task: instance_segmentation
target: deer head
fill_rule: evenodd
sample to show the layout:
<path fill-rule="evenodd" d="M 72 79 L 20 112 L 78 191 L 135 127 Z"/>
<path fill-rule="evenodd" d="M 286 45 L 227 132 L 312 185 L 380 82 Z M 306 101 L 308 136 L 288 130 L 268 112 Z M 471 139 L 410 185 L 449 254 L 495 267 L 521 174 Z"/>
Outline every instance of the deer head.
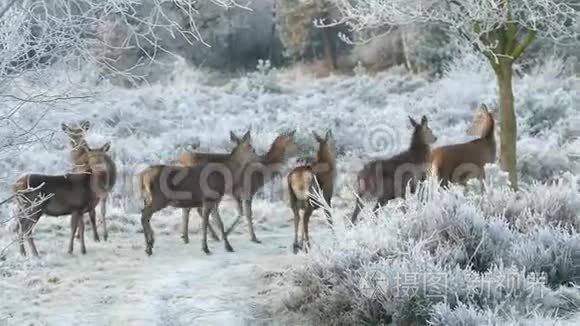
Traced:
<path fill-rule="evenodd" d="M 413 139 L 412 143 L 418 142 L 424 144 L 429 145 L 435 143 L 437 140 L 437 138 L 434 134 L 429 126 L 427 116 L 423 115 L 420 123 L 417 123 L 412 117 L 408 117 L 411 124 L 414 129 L 413 135 Z"/>
<path fill-rule="evenodd" d="M 69 138 L 73 147 L 82 146 L 86 145 L 84 138 L 91 126 L 89 121 L 83 120 L 76 126 L 70 126 L 64 123 L 61 123 L 61 128 Z"/>
<path fill-rule="evenodd" d="M 481 104 L 481 105 L 476 112 L 472 120 L 471 126 L 467 129 L 467 133 L 470 135 L 482 138 L 486 136 L 490 131 L 493 131 L 494 124 L 494 120 L 493 115 L 485 104 Z"/>
<path fill-rule="evenodd" d="M 257 161 L 259 158 L 252 144 L 250 131 L 248 130 L 241 139 L 236 137 L 232 132 L 230 133 L 232 140 L 237 144 L 230 154 L 230 160 L 235 164 L 242 166 L 249 162 L 253 161 Z"/>
<path fill-rule="evenodd" d="M 296 130 L 292 130 L 292 131 L 280 134 L 273 142 L 269 151 L 266 155 L 267 159 L 283 160 L 298 155 L 299 150 L 294 138 Z"/>
<path fill-rule="evenodd" d="M 319 147 L 317 157 L 319 162 L 324 161 L 335 161 L 336 151 L 334 144 L 331 140 L 332 140 L 332 131 L 328 130 L 323 138 L 313 131 L 313 135 L 316 140 L 319 144 Z"/>
<path fill-rule="evenodd" d="M 230 132 L 230 140 L 234 143 L 239 145 L 241 143 L 247 140 L 251 143 L 251 131 L 249 130 L 241 137 L 243 138 L 240 138 L 231 131 Z"/>

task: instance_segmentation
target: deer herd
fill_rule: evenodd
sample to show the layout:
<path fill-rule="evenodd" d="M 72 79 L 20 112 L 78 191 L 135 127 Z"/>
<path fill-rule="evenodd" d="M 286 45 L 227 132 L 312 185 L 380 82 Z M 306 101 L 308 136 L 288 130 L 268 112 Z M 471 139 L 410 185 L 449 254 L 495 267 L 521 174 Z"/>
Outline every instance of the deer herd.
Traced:
<path fill-rule="evenodd" d="M 208 153 L 189 151 L 170 164 L 151 165 L 138 173 L 137 178 L 143 203 L 141 219 L 145 240 L 145 253 L 152 256 L 155 240 L 151 220 L 154 214 L 167 207 L 182 208 L 181 236 L 185 244 L 189 242 L 188 230 L 190 210 L 194 207 L 201 218 L 202 249 L 206 254 L 210 253 L 207 241 L 207 232 L 215 240 L 221 240 L 210 223 L 210 216 L 216 223 L 226 250 L 233 251 L 228 235 L 242 216 L 246 218 L 250 240 L 260 244 L 253 226 L 252 201 L 257 192 L 274 177 L 273 172 L 298 153 L 294 131 L 279 134 L 272 143 L 268 152 L 259 156 L 254 149 L 250 130 L 240 137 L 230 131 L 230 138 L 235 146 L 229 153 Z M 71 215 L 71 230 L 68 252 L 72 254 L 76 236 L 80 241 L 81 253 L 86 254 L 84 235 L 84 214 L 88 213 L 95 241 L 100 241 L 96 220 L 96 207 L 99 203 L 104 240 L 108 239 L 106 216 L 107 199 L 116 182 L 116 166 L 109 153 L 111 147 L 109 142 L 97 148 L 90 147 L 84 138 L 91 126 L 87 120 L 75 126 L 60 125 L 70 140 L 72 168 L 68 173 L 61 175 L 27 174 L 18 178 L 13 187 L 18 209 L 18 237 L 21 255 L 27 255 L 23 242 L 27 242 L 33 255 L 39 256 L 31 232 L 42 215 L 55 216 Z M 426 115 L 418 122 L 409 117 L 413 129 L 409 149 L 387 159 L 374 160 L 366 164 L 356 176 L 356 202 L 350 220 L 355 225 L 362 207 L 362 199 L 377 201 L 374 211 L 391 200 L 416 191 L 418 182 L 425 180 L 429 175 L 438 179 L 443 187 L 450 182 L 464 183 L 470 178 L 483 178 L 483 166 L 496 160 L 496 149 L 493 115 L 483 103 L 475 114 L 469 133 L 477 138 L 468 142 L 430 149 L 437 139 L 430 127 Z M 335 143 L 330 129 L 323 137 L 313 131 L 318 148 L 314 162 L 292 168 L 287 175 L 287 187 L 294 224 L 293 253 L 310 248 L 309 220 L 315 210 L 322 209 L 331 229 L 333 224 L 330 209 L 337 175 Z M 219 206 L 225 194 L 232 197 L 237 205 L 237 219 L 227 230 L 219 214 Z"/>

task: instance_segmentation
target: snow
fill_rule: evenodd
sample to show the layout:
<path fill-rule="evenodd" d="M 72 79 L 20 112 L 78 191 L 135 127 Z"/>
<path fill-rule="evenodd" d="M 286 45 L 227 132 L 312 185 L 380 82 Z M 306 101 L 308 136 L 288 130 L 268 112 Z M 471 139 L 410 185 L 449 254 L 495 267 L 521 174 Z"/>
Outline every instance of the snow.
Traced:
<path fill-rule="evenodd" d="M 0 256 L 0 325 L 64 325 L 78 323 L 85 325 L 241 325 L 257 323 L 251 302 L 267 291 L 265 277 L 302 264 L 307 256 L 291 254 L 293 228 L 283 181 L 279 180 L 267 186 L 254 202 L 254 225 L 261 244 L 250 243 L 244 220 L 230 236 L 235 253 L 227 253 L 221 243 L 210 241 L 211 256 L 205 256 L 200 249 L 199 218 L 194 211 L 190 216 L 190 244 L 181 243 L 179 228 L 181 211 L 168 208 L 154 215 L 151 223 L 156 235 L 154 256 L 146 257 L 139 213 L 141 204 L 134 187 L 134 175 L 149 164 L 172 161 L 183 150 L 192 146 L 204 151 L 226 151 L 230 149 L 229 130 L 239 133 L 251 127 L 256 150 L 263 154 L 277 133 L 297 127 L 297 142 L 305 151 L 300 155 L 313 155 L 315 141 L 310 132 L 332 128 L 338 148 L 338 178 L 333 205 L 339 216 L 349 214 L 353 206 L 352 176 L 368 158 L 390 155 L 405 148 L 410 137 L 407 115 L 418 118 L 425 113 L 438 140 L 436 146 L 470 139 L 464 132 L 478 103 L 485 102 L 493 108 L 496 104 L 495 80 L 481 60 L 469 57 L 456 65 L 443 80 L 432 81 L 391 71 L 373 76 L 360 75 L 353 77 L 334 76 L 318 80 L 304 78 L 294 81 L 283 80 L 277 72 L 265 72 L 229 80 L 212 73 L 177 64 L 170 80 L 136 89 L 125 89 L 94 83 L 92 74 L 78 75 L 55 71 L 50 90 L 57 93 L 59 85 L 79 84 L 78 93 L 94 95 L 89 98 L 60 102 L 28 104 L 13 117 L 21 127 L 33 126 L 40 111 L 45 114 L 36 127 L 36 142 L 0 154 L 0 199 L 10 196 L 10 185 L 18 175 L 29 172 L 62 173 L 70 169 L 68 142 L 60 129 L 60 123 L 90 119 L 93 125 L 87 140 L 93 147 L 110 140 L 119 175 L 108 209 L 109 242 L 94 243 L 89 226 L 86 232 L 87 255 L 66 255 L 70 219 L 42 217 L 34 232 L 41 259 L 21 258 L 14 243 Z M 542 178 L 549 181 L 567 171 L 579 173 L 573 154 L 578 152 L 569 120 L 580 116 L 577 106 L 580 97 L 572 80 L 552 72 L 560 69 L 552 62 L 552 69 L 537 70 L 515 82 L 522 156 L 523 179 Z M 0 248 L 6 247 L 15 239 L 10 224 L 1 224 L 12 216 L 11 206 L 3 204 L 0 208 Z M 316 212 L 313 221 L 313 242 L 323 247 L 329 243 L 321 212 Z M 542 124 L 538 134 L 533 109 L 537 104 L 548 110 L 549 124 Z M 220 212 L 227 226 L 233 222 L 235 210 L 228 199 Z M 552 163 L 547 147 L 558 153 Z M 544 159 L 540 162 L 535 158 L 541 154 Z"/>

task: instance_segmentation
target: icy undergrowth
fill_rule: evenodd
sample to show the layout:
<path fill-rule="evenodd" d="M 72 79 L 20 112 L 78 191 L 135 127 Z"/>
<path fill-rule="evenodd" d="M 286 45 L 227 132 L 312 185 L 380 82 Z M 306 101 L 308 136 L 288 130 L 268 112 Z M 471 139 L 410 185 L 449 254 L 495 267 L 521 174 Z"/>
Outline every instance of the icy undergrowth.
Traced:
<path fill-rule="evenodd" d="M 337 228 L 336 241 L 320 243 L 304 258 L 304 263 L 292 266 L 263 289 L 265 294 L 257 303 L 259 315 L 313 324 L 335 325 L 392 323 L 398 325 L 430 323 L 436 325 L 465 325 L 525 323 L 530 324 L 544 320 L 546 324 L 569 317 L 580 310 L 580 292 L 575 285 L 580 279 L 580 242 L 578 208 L 580 200 L 576 178 L 569 176 L 553 183 L 531 185 L 527 191 L 516 193 L 506 186 L 488 180 L 484 194 L 458 187 L 445 192 L 428 183 L 424 194 L 413 196 L 403 203 L 392 203 L 382 209 L 377 216 L 363 209 L 364 220 L 354 227 L 343 225 Z M 493 170 L 488 168 L 488 175 L 493 176 Z M 342 216 L 341 212 L 335 211 L 335 216 Z"/>
<path fill-rule="evenodd" d="M 196 147 L 201 150 L 226 151 L 230 149 L 229 130 L 240 132 L 251 127 L 256 147 L 263 153 L 279 131 L 297 128 L 297 140 L 306 155 L 312 155 L 315 145 L 310 131 L 332 128 L 338 148 L 341 189 L 350 186 L 348 175 L 358 170 L 369 157 L 389 155 L 406 147 L 410 137 L 407 116 L 427 115 L 438 138 L 438 145 L 468 140 L 465 130 L 477 105 L 483 101 L 494 108 L 496 104 L 496 87 L 494 78 L 487 66 L 478 57 L 468 56 L 455 63 L 444 78 L 430 83 L 423 78 L 388 72 L 372 77 L 362 74 L 352 77 L 333 77 L 286 84 L 266 63 L 261 63 L 258 72 L 239 79 L 224 80 L 214 74 L 176 65 L 174 75 L 165 82 L 136 89 L 126 89 L 90 84 L 94 77 L 90 74 L 72 74 L 56 71 L 51 81 L 53 89 L 45 85 L 46 92 L 58 93 L 58 85 L 81 85 L 76 93 L 67 89 L 66 94 L 95 95 L 88 98 L 44 103 L 28 103 L 15 112 L 13 119 L 18 124 L 2 130 L 11 133 L 34 126 L 35 133 L 26 140 L 35 142 L 3 154 L 0 163 L 0 198 L 8 195 L 10 183 L 19 175 L 27 172 L 62 173 L 71 167 L 68 158 L 69 145 L 59 123 L 89 119 L 94 126 L 87 136 L 93 147 L 110 140 L 120 175 L 115 191 L 114 204 L 135 213 L 139 205 L 130 194 L 134 193 L 133 174 L 148 164 L 172 161 L 182 150 Z M 552 179 L 567 171 L 576 172 L 576 159 L 580 112 L 575 104 L 580 102 L 577 83 L 566 74 L 564 62 L 552 59 L 531 74 L 515 80 L 516 103 L 519 125 L 520 170 L 524 181 Z M 36 85 L 23 84 L 15 93 L 31 92 Z M 6 108 L 12 104 L 7 98 Z"/>

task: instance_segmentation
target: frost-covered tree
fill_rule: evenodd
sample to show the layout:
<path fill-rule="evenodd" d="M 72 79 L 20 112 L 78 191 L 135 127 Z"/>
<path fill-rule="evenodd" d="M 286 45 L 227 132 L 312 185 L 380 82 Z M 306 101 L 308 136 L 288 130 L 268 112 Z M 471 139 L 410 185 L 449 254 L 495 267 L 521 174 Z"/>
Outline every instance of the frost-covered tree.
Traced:
<path fill-rule="evenodd" d="M 180 36 L 192 43 L 203 42 L 196 27 L 197 1 L 183 0 L 166 1 L 162 0 L 136 1 L 132 0 L 0 0 L 0 99 L 4 100 L 0 108 L 0 151 L 30 142 L 30 131 L 13 120 L 22 106 L 55 101 L 61 101 L 70 98 L 70 94 L 62 94 L 53 89 L 31 90 L 29 85 L 42 86 L 54 76 L 50 68 L 55 62 L 74 63 L 76 68 L 94 65 L 103 71 L 132 80 L 140 78 L 135 68 L 155 61 L 161 53 L 172 53 L 163 45 L 162 38 L 169 36 L 175 37 Z M 120 70 L 118 63 L 130 52 L 136 52 L 139 59 Z M 212 0 L 215 5 L 225 7 L 235 5 L 234 0 Z"/>
<path fill-rule="evenodd" d="M 196 23 L 198 1 L 184 0 L 146 0 L 142 1 L 128 0 L 0 0 L 0 160 L 12 154 L 28 144 L 50 138 L 52 132 L 48 130 L 38 130 L 38 125 L 46 114 L 60 102 L 83 99 L 94 94 L 94 84 L 81 85 L 83 79 L 71 77 L 64 86 L 53 69 L 56 64 L 68 73 L 75 70 L 79 72 L 90 65 L 102 71 L 131 80 L 139 79 L 136 68 L 156 61 L 160 53 L 171 54 L 171 49 L 166 48 L 162 40 L 168 36 L 185 38 L 189 43 L 202 42 Z M 132 52 L 139 59 L 121 69 L 117 63 Z M 235 0 L 211 0 L 214 5 L 226 8 L 236 5 Z M 8 202 L 0 197 L 0 206 Z M 7 221 L 0 219 L 0 224 Z"/>
<path fill-rule="evenodd" d="M 391 0 L 330 0 L 337 6 L 342 15 L 340 22 L 344 22 L 355 32 L 370 30 L 387 26 L 402 26 L 419 23 L 440 23 L 450 28 L 472 43 L 475 48 L 486 56 L 497 78 L 499 94 L 501 142 L 500 162 L 502 168 L 509 173 L 512 188 L 517 189 L 516 140 L 517 133 L 512 80 L 514 63 L 519 59 L 538 36 L 556 41 L 575 40 L 578 36 L 579 10 L 579 1 L 574 0 Z"/>
<path fill-rule="evenodd" d="M 329 0 L 276 0 L 276 24 L 281 40 L 289 55 L 296 60 L 304 55 L 305 50 L 312 40 L 314 33 L 320 32 L 322 38 L 325 64 L 332 70 L 336 68 L 337 62 L 335 44 L 336 34 L 333 26 L 328 26 L 318 29 L 313 22 L 316 20 L 329 21 L 336 18 L 336 9 Z"/>

